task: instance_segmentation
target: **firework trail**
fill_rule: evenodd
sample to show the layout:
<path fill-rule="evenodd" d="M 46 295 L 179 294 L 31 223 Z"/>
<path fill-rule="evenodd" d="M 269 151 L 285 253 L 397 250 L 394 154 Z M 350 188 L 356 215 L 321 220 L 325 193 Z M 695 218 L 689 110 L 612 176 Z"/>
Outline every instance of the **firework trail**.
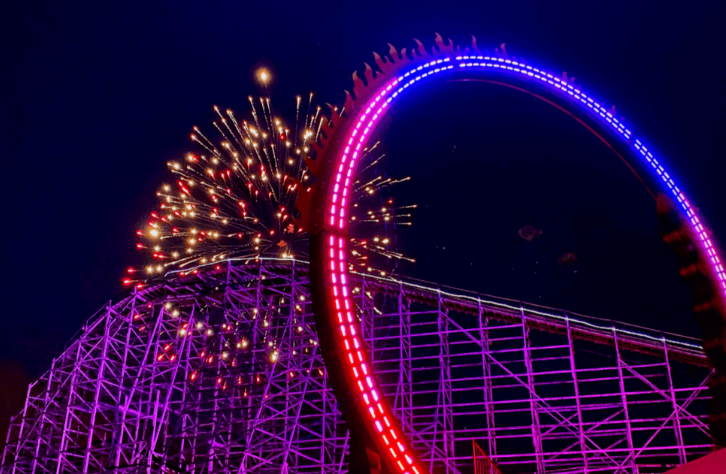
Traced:
<path fill-rule="evenodd" d="M 320 106 L 315 106 L 312 93 L 305 99 L 298 96 L 295 101 L 295 120 L 291 126 L 275 113 L 269 97 L 249 98 L 250 109 L 248 119 L 238 119 L 232 110 L 215 107 L 214 138 L 210 138 L 196 126 L 190 136 L 197 149 L 178 161 L 167 162 L 174 179 L 158 190 L 159 206 L 150 216 L 144 228 L 137 231 L 137 247 L 148 254 L 148 263 L 141 269 L 129 268 L 128 272 L 135 275 L 124 280 L 125 284 L 139 283 L 174 270 L 183 275 L 202 265 L 209 265 L 230 258 L 258 258 L 306 259 L 308 255 L 308 234 L 296 221 L 295 199 L 298 191 L 314 179 L 305 166 L 304 158 L 311 153 L 311 144 L 317 141 L 325 117 Z M 365 150 L 355 184 L 351 218 L 351 265 L 357 270 L 384 275 L 396 267 L 398 260 L 414 261 L 395 250 L 393 231 L 398 225 L 411 225 L 411 213 L 415 205 L 397 206 L 390 194 L 391 187 L 407 180 L 387 177 L 383 171 L 386 157 L 378 143 Z M 265 71 L 260 76 L 264 83 L 270 78 Z"/>

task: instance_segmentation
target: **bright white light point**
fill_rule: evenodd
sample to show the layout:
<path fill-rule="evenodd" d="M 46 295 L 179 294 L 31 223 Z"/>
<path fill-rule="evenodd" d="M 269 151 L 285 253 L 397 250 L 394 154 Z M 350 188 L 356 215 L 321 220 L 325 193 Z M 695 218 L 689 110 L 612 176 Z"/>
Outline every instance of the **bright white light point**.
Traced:
<path fill-rule="evenodd" d="M 262 69 L 258 72 L 260 80 L 264 83 L 267 83 L 270 78 L 270 75 L 266 70 Z"/>

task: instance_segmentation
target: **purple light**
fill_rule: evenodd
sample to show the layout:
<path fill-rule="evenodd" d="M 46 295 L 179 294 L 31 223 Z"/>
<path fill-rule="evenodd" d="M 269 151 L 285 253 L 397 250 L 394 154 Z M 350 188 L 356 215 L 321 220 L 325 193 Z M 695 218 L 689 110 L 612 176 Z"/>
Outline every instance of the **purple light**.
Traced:
<path fill-rule="evenodd" d="M 720 259 L 692 206 L 670 176 L 658 161 L 639 140 L 632 141 L 632 132 L 600 104 L 565 81 L 534 67 L 507 59 L 487 56 L 458 56 L 434 60 L 412 69 L 393 79 L 378 91 L 367 103 L 360 114 L 356 116 L 347 136 L 344 149 L 337 157 L 337 167 L 327 207 L 326 231 L 330 233 L 329 252 L 332 285 L 332 297 L 330 301 L 339 309 L 342 302 L 348 310 L 350 302 L 346 276 L 348 272 L 345 238 L 347 234 L 346 200 L 352 184 L 351 177 L 357 165 L 358 153 L 365 145 L 370 135 L 392 101 L 408 88 L 421 80 L 456 68 L 463 69 L 470 68 L 484 70 L 500 71 L 505 74 L 514 74 L 538 81 L 553 91 L 563 95 L 605 123 L 639 153 L 653 169 L 670 191 L 686 214 L 691 225 L 695 231 L 721 286 L 722 296 L 726 297 L 726 274 Z M 355 360 L 346 339 L 346 349 L 353 372 L 358 379 L 357 367 L 363 371 L 367 388 L 358 380 L 358 384 L 366 404 L 370 403 L 369 394 L 376 393 L 377 381 L 369 372 L 364 362 L 365 349 L 357 350 L 358 361 Z M 357 321 L 349 325 L 351 337 L 356 335 Z M 395 426 L 388 430 L 393 439 L 398 439 L 396 432 L 399 428 Z M 388 445 L 388 441 L 381 430 L 377 429 L 379 437 Z M 377 418 L 373 407 L 368 407 L 371 418 Z M 341 332 L 346 337 L 344 324 L 339 316 Z M 340 280 L 337 278 L 336 261 L 339 265 Z M 396 459 L 396 452 L 391 448 L 391 455 Z M 385 425 L 390 427 L 388 419 L 384 416 Z M 405 445 L 398 443 L 403 453 Z M 390 409 L 384 399 L 385 408 Z M 400 469 L 404 470 L 399 460 Z"/>

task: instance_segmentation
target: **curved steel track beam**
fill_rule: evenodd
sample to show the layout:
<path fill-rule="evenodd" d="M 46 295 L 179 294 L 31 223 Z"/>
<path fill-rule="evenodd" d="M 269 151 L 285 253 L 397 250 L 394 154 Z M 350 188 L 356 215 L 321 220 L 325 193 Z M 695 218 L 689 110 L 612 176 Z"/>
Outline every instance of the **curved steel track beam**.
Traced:
<path fill-rule="evenodd" d="M 322 351 L 332 386 L 351 433 L 350 472 L 385 472 L 401 474 L 424 474 L 426 470 L 402 430 L 380 389 L 360 333 L 360 325 L 350 292 L 349 277 L 348 221 L 351 191 L 360 151 L 366 147 L 380 120 L 400 96 L 421 88 L 420 84 L 450 81 L 480 81 L 511 87 L 533 95 L 570 115 L 604 142 L 638 177 L 653 197 L 667 195 L 678 210 L 678 221 L 686 224 L 675 229 L 675 238 L 686 258 L 682 260 L 698 278 L 689 281 L 700 296 L 694 304 L 697 314 L 700 306 L 717 330 L 703 343 L 716 368 L 717 379 L 725 373 L 724 326 L 726 279 L 723 262 L 697 210 L 651 150 L 615 116 L 614 107 L 607 108 L 580 89 L 566 73 L 556 76 L 509 56 L 503 45 L 493 54 L 478 51 L 475 38 L 470 48 L 460 48 L 436 35 L 436 46 L 429 52 L 420 41 L 409 53 L 391 46 L 387 58 L 373 53 L 379 72 L 366 65 L 364 80 L 353 73 L 353 93 L 348 93 L 343 111 L 334 110 L 322 126 L 323 138 L 313 146 L 316 158 L 306 157 L 307 166 L 317 178 L 315 184 L 300 191 L 297 202 L 302 224 L 311 234 L 311 281 L 314 313 Z"/>

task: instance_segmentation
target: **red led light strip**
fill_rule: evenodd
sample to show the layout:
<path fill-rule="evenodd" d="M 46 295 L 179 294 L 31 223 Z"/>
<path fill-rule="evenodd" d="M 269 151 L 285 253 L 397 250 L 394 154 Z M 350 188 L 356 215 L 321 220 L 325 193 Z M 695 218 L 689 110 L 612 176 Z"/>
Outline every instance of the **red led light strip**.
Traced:
<path fill-rule="evenodd" d="M 401 429 L 381 391 L 360 334 L 360 328 L 348 283 L 347 239 L 348 213 L 353 178 L 360 153 L 389 104 L 406 89 L 423 79 L 446 71 L 472 69 L 486 69 L 524 76 L 560 93 L 594 115 L 605 125 L 605 122 L 648 162 L 679 202 L 699 238 L 723 295 L 726 294 L 726 277 L 721 260 L 692 207 L 664 169 L 638 140 L 631 141 L 631 132 L 598 103 L 565 81 L 530 66 L 506 59 L 484 56 L 456 56 L 429 61 L 393 79 L 381 87 L 353 118 L 344 140 L 332 163 L 333 171 L 326 189 L 322 236 L 325 248 L 324 281 L 331 315 L 337 316 L 338 342 L 343 349 L 349 371 L 354 381 L 355 403 L 363 404 L 362 411 L 367 414 L 369 431 L 381 456 L 389 456 L 385 465 L 396 466 L 401 474 L 422 474 L 425 470 Z"/>
<path fill-rule="evenodd" d="M 359 398 L 364 404 L 378 439 L 378 445 L 386 446 L 384 450 L 378 449 L 382 456 L 386 451 L 402 474 L 421 474 L 420 461 L 402 431 L 383 396 L 376 380 L 360 335 L 360 326 L 356 316 L 348 284 L 347 239 L 347 213 L 354 172 L 360 152 L 385 109 L 400 92 L 423 77 L 454 68 L 449 64 L 450 58 L 427 62 L 416 70 L 426 70 L 405 83 L 402 77 L 394 79 L 368 103 L 366 108 L 355 120 L 346 139 L 344 148 L 335 161 L 332 188 L 326 207 L 324 231 L 327 248 L 326 278 L 329 283 L 340 336 L 345 350 L 350 369 L 356 382 Z"/>

